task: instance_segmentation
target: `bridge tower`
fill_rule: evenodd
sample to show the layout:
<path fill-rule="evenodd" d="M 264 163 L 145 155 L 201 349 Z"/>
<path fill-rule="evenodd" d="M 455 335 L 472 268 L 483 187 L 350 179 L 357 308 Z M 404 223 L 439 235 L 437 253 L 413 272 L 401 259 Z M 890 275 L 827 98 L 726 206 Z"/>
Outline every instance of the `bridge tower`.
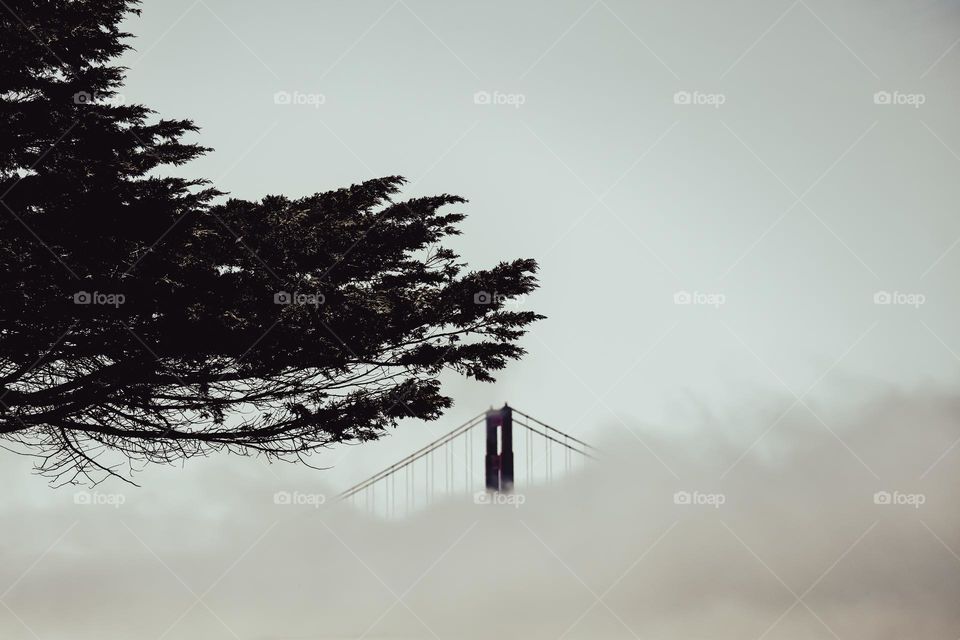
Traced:
<path fill-rule="evenodd" d="M 505 404 L 501 409 L 492 409 L 486 413 L 486 432 L 485 483 L 487 491 L 508 493 L 512 492 L 514 483 L 514 460 L 512 430 L 513 425 L 512 408 Z M 500 441 L 498 448 L 498 432 Z"/>

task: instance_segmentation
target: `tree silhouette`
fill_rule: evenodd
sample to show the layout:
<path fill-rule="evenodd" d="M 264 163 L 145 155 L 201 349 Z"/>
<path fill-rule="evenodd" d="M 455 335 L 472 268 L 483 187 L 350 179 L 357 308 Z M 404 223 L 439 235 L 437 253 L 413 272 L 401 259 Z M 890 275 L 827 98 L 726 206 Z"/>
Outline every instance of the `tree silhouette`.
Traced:
<path fill-rule="evenodd" d="M 441 392 L 438 376 L 445 368 L 482 381 L 525 352 L 516 342 L 540 315 L 504 306 L 536 288 L 535 261 L 523 259 L 472 272 L 441 241 L 457 233 L 463 214 L 444 211 L 465 201 L 452 195 L 396 200 L 403 178 L 388 177 L 298 199 L 270 195 L 258 201 L 227 199 L 206 181 L 170 176 L 171 170 L 210 150 L 181 140 L 197 130 L 191 120 L 153 120 L 153 110 L 118 99 L 125 69 L 110 63 L 128 48 L 119 21 L 138 10 L 132 0 L 4 0 L 0 17 L 0 203 L 0 267 L 7 275 L 0 287 L 0 434 L 19 452 L 38 457 L 36 468 L 57 483 L 124 477 L 146 463 L 169 462 L 222 450 L 294 460 L 325 444 L 374 440 L 404 415 L 436 420 L 453 402 Z"/>

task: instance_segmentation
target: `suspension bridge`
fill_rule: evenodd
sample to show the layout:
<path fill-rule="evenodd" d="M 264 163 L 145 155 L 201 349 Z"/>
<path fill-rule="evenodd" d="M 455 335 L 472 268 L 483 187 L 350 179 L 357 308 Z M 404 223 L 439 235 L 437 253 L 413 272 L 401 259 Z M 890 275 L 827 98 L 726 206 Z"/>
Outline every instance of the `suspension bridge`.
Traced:
<path fill-rule="evenodd" d="M 559 475 L 576 470 L 598 455 L 596 448 L 515 408 L 506 405 L 479 414 L 425 446 L 341 493 L 338 498 L 374 514 L 390 518 L 405 516 L 438 500 L 471 493 L 478 499 L 509 496 L 518 484 L 527 487 L 551 481 Z"/>

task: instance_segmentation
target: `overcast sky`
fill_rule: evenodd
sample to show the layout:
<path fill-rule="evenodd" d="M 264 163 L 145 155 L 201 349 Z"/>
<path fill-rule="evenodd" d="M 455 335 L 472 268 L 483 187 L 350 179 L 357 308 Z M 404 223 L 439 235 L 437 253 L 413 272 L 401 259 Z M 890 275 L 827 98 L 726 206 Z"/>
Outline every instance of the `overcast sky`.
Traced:
<path fill-rule="evenodd" d="M 406 196 L 452 193 L 466 197 L 464 234 L 451 245 L 476 269 L 521 256 L 539 259 L 542 287 L 522 304 L 547 316 L 523 342 L 530 354 L 489 385 L 448 377 L 445 388 L 458 404 L 441 422 L 409 420 L 382 442 L 328 453 L 316 463 L 336 466 L 324 472 L 292 468 L 239 459 L 191 460 L 185 470 L 153 470 L 139 476 L 147 496 L 202 495 L 255 478 L 340 489 L 383 467 L 486 408 L 506 401 L 577 436 L 597 441 L 628 431 L 699 451 L 706 435 L 733 444 L 723 470 L 782 414 L 816 429 L 843 431 L 830 416 L 859 415 L 877 399 L 955 389 L 960 369 L 960 300 L 956 285 L 960 262 L 960 119 L 960 2 L 941 0 L 778 0 L 692 1 L 560 0 L 464 2 L 422 0 L 233 2 L 229 0 L 147 0 L 126 28 L 135 35 L 124 96 L 171 118 L 192 118 L 202 129 L 197 141 L 216 150 L 181 169 L 239 197 L 300 196 L 386 175 L 407 176 Z M 8 516 L 43 508 L 51 543 L 73 507 L 72 492 L 53 492 L 20 460 L 5 456 L 0 470 L 14 491 L 0 499 Z M 947 437 L 923 451 L 921 469 L 938 460 L 956 470 L 958 454 Z M 857 475 L 873 464 L 839 438 L 827 438 Z M 750 452 L 776 460 L 777 428 Z M 640 447 L 636 464 L 660 468 L 656 452 Z M 189 496 L 167 516 L 178 519 Z M 907 445 L 897 441 L 878 460 Z M 921 417 L 903 428 L 924 429 Z"/>
<path fill-rule="evenodd" d="M 216 151 L 185 169 L 242 198 L 275 193 L 298 196 L 385 175 L 406 175 L 409 196 L 450 192 L 469 198 L 464 236 L 454 243 L 473 267 L 485 267 L 503 259 L 532 255 L 541 262 L 542 289 L 523 303 L 549 316 L 524 343 L 531 353 L 489 386 L 450 378 L 447 388 L 458 405 L 431 433 L 413 421 L 388 442 L 352 456 L 349 478 L 377 467 L 491 405 L 509 402 L 577 434 L 588 435 L 605 423 L 639 422 L 675 433 L 737 410 L 759 394 L 807 395 L 807 402 L 855 400 L 861 383 L 904 386 L 957 381 L 960 332 L 955 285 L 960 256 L 958 105 L 960 6 L 955 2 L 545 2 L 287 2 L 259 4 L 179 1 L 148 2 L 127 27 L 136 34 L 125 98 L 152 106 L 166 117 L 191 117 L 202 127 L 200 140 Z M 723 305 L 675 305 L 678 291 L 711 295 Z M 873 303 L 877 291 L 922 295 L 889 306 Z"/>

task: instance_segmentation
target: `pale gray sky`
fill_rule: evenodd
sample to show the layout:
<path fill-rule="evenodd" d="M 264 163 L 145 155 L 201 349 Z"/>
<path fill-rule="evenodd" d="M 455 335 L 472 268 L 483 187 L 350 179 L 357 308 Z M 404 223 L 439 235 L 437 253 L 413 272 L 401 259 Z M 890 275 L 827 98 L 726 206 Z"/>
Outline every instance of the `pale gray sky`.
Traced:
<path fill-rule="evenodd" d="M 485 2 L 285 2 L 257 4 L 187 0 L 147 3 L 128 28 L 137 35 L 125 96 L 173 117 L 192 117 L 202 128 L 201 140 L 217 151 L 186 168 L 242 198 L 272 193 L 299 195 L 393 173 L 410 178 L 409 195 L 453 192 L 471 199 L 459 248 L 473 266 L 486 266 L 506 257 L 535 256 L 541 261 L 543 287 L 525 303 L 548 316 L 525 343 L 531 354 L 492 385 L 448 381 L 458 405 L 438 431 L 504 400 L 584 435 L 606 422 L 637 419 L 671 431 L 688 429 L 700 412 L 729 413 L 758 394 L 801 394 L 832 401 L 851 395 L 845 377 L 897 385 L 956 381 L 960 335 L 955 279 L 960 263 L 960 216 L 956 215 L 960 128 L 957 124 L 960 8 L 953 2 Z M 429 439 L 430 433 L 412 423 L 387 443 L 351 456 L 351 466 L 366 471 Z M 722 307 L 675 305 L 672 296 L 680 290 L 724 295 Z M 874 305 L 877 290 L 923 294 L 923 306 Z M 874 94 L 882 90 L 907 104 L 876 104 Z M 291 93 L 291 104 L 274 104 L 277 91 Z M 695 104 L 676 104 L 675 93 L 688 92 Z M 480 91 L 491 93 L 491 104 L 474 103 Z"/>

